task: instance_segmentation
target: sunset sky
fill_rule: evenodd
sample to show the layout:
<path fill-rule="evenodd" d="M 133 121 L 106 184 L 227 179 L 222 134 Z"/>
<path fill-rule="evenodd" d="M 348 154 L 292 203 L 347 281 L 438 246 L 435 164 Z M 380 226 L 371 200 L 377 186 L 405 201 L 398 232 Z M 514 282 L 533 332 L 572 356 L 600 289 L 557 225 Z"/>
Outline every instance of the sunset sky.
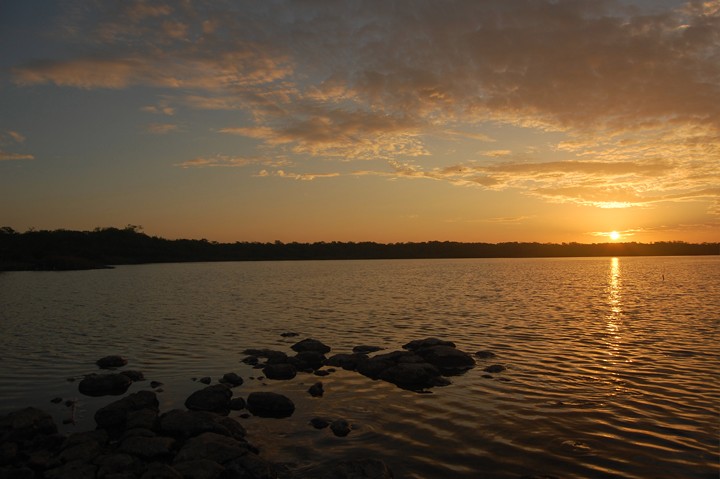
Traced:
<path fill-rule="evenodd" d="M 616 230 L 620 241 L 720 241 L 720 1 L 628 0 L 343 1 L 339 0 L 251 1 L 7 0 L 0 2 L 0 227 L 88 230 L 108 226 L 141 225 L 146 233 L 171 238 L 203 238 L 216 241 L 469 241 L 608 242 Z"/>

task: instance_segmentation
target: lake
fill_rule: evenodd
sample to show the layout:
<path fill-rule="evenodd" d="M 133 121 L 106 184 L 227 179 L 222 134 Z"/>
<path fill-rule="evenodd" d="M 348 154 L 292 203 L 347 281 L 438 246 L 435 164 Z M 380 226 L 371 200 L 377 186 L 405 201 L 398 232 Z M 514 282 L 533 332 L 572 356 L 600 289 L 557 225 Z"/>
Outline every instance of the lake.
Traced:
<path fill-rule="evenodd" d="M 129 392 L 150 388 L 149 380 L 161 381 L 160 412 L 181 406 L 191 392 L 205 386 L 191 379 L 209 375 L 214 380 L 233 370 L 246 380 L 233 391 L 236 397 L 260 390 L 284 393 L 296 403 L 295 415 L 286 419 L 238 418 L 265 459 L 305 465 L 332 458 L 370 457 L 384 460 L 399 478 L 513 478 L 534 474 L 571 478 L 718 478 L 720 450 L 720 256 L 691 257 L 243 262 L 120 266 L 111 270 L 0 273 L 0 413 L 32 405 L 52 413 L 58 425 L 73 414 L 77 424 L 61 426 L 66 433 L 93 428 L 93 411 L 118 397 L 89 398 L 77 392 L 77 379 L 96 370 L 95 360 L 111 353 L 128 357 L 128 368 L 143 371 L 148 381 L 134 383 Z M 245 348 L 271 348 L 291 352 L 290 345 L 309 336 L 332 346 L 331 354 L 350 352 L 356 345 L 375 345 L 392 352 L 411 340 L 434 337 L 453 341 L 463 352 L 493 351 L 495 359 L 476 358 L 478 366 L 423 395 L 341 369 L 323 378 L 304 373 L 289 381 L 260 380 L 261 371 L 241 362 Z M 345 438 L 307 424 L 315 416 L 347 419 L 355 429 Z M 313 399 L 306 391 L 317 380 L 324 382 L 325 396 Z M 54 397 L 78 400 L 74 410 L 49 401 Z M 502 364 L 507 370 L 489 376 L 482 368 L 492 364 Z M 298 332 L 299 338 L 282 337 L 283 332 Z"/>

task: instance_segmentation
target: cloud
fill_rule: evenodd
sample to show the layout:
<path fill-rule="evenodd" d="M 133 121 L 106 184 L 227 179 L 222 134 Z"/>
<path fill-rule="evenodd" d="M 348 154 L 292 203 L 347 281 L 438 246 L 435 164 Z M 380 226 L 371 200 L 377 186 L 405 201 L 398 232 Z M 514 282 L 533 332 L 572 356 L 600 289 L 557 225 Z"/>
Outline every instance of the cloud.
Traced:
<path fill-rule="evenodd" d="M 283 170 L 269 171 L 265 170 L 261 170 L 257 176 L 263 177 L 267 177 L 274 176 L 278 177 L 304 181 L 311 181 L 320 178 L 332 178 L 342 176 L 341 174 L 336 172 L 328 173 L 299 173 L 287 172 Z"/>
<path fill-rule="evenodd" d="M 278 167 L 289 165 L 291 162 L 285 158 L 277 158 L 273 159 L 258 157 L 228 156 L 229 155 L 217 155 L 215 156 L 202 156 L 176 164 L 175 166 L 183 168 L 243 167 L 254 165 L 258 165 Z"/>
<path fill-rule="evenodd" d="M 172 132 L 178 130 L 179 126 L 177 124 L 165 123 L 152 123 L 146 126 L 146 131 L 153 134 L 164 134 Z"/>
<path fill-rule="evenodd" d="M 33 160 L 35 156 L 28 154 L 22 154 L 7 152 L 0 150 L 0 161 L 24 160 Z"/>
<path fill-rule="evenodd" d="M 300 170 L 315 157 L 339 162 L 385 160 L 388 170 L 361 169 L 352 174 L 442 181 L 494 190 L 512 189 L 549 201 L 608 207 L 646 206 L 665 201 L 716 201 L 720 140 L 720 1 L 687 2 L 680 9 L 657 5 L 650 10 L 609 0 L 527 1 L 509 2 L 505 0 L 426 2 L 366 0 L 338 2 L 210 2 L 199 8 L 194 2 L 134 1 L 115 6 L 102 2 L 77 9 L 61 23 L 70 45 L 59 58 L 31 61 L 11 69 L 17 85 L 54 84 L 67 87 L 122 89 L 137 86 L 156 88 L 161 100 L 143 111 L 173 115 L 175 108 L 238 112 L 238 121 L 215 131 L 256 139 L 259 153 L 272 157 L 292 157 L 299 171 L 276 176 L 318 178 Z M 247 157 L 196 159 L 196 166 L 240 166 Z M 439 141 L 458 143 L 454 151 L 472 151 L 476 154 L 437 155 Z M 477 142 L 493 142 L 493 149 L 478 151 Z"/>

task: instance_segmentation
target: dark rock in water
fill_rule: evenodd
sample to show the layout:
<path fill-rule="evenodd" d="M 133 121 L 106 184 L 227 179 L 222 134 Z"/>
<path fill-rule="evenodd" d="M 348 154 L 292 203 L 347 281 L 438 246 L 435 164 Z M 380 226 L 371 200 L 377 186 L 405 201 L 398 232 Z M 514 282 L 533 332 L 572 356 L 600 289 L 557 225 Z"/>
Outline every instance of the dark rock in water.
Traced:
<path fill-rule="evenodd" d="M 354 347 L 353 347 L 352 351 L 354 352 L 352 353 L 357 353 L 366 354 L 379 351 L 385 349 L 377 346 L 363 345 L 359 345 Z"/>
<path fill-rule="evenodd" d="M 0 417 L 0 442 L 24 440 L 30 439 L 38 435 L 49 435 L 56 434 L 58 430 L 56 425 L 53 420 L 52 416 L 39 409 L 30 407 L 20 410 Z"/>
<path fill-rule="evenodd" d="M 223 375 L 223 376 L 220 380 L 221 383 L 231 385 L 229 386 L 234 387 L 242 385 L 244 381 L 242 377 L 233 372 L 231 372 Z"/>
<path fill-rule="evenodd" d="M 285 363 L 281 363 L 277 364 L 268 364 L 264 367 L 263 371 L 265 375 L 268 379 L 279 380 L 288 380 L 293 378 L 296 376 L 297 370 L 295 366 L 291 364 Z"/>
<path fill-rule="evenodd" d="M 425 363 L 399 363 L 384 370 L 377 376 L 381 379 L 396 385 L 401 388 L 415 391 L 419 391 L 431 388 L 440 385 L 445 385 L 446 381 L 441 381 L 441 375 L 439 370 L 431 364 Z"/>
<path fill-rule="evenodd" d="M 222 464 L 249 453 L 247 445 L 230 437 L 211 432 L 205 432 L 196 437 L 189 439 L 178 452 L 173 461 L 174 464 L 190 461 L 207 460 Z"/>
<path fill-rule="evenodd" d="M 415 353 L 423 358 L 427 362 L 440 369 L 445 374 L 453 374 L 462 372 L 475 366 L 475 362 L 471 355 L 452 347 L 444 345 L 425 347 L 416 349 Z"/>
<path fill-rule="evenodd" d="M 144 375 L 141 371 L 133 370 L 124 370 L 126 371 L 121 371 L 120 374 L 124 375 L 131 379 L 131 381 L 135 382 L 145 380 Z"/>
<path fill-rule="evenodd" d="M 287 362 L 287 354 L 283 352 L 269 349 L 247 349 L 243 351 L 243 355 L 244 354 L 260 358 L 264 358 L 270 362 L 279 363 L 283 362 Z"/>
<path fill-rule="evenodd" d="M 299 333 L 293 332 L 285 332 L 280 334 L 282 335 L 280 336 L 285 337 L 295 337 L 299 336 Z"/>
<path fill-rule="evenodd" d="M 341 437 L 345 437 L 351 432 L 352 428 L 350 424 L 345 419 L 339 419 L 334 421 L 330 424 L 330 428 L 335 436 Z"/>
<path fill-rule="evenodd" d="M 443 340 L 436 338 L 427 338 L 425 339 L 412 341 L 402 346 L 403 349 L 406 349 L 411 351 L 415 351 L 419 349 L 424 348 L 438 346 L 446 346 L 454 348 L 456 344 L 450 341 Z"/>
<path fill-rule="evenodd" d="M 150 387 L 154 389 L 155 389 L 163 385 L 163 383 L 158 381 L 151 381 L 150 383 Z"/>
<path fill-rule="evenodd" d="M 99 359 L 96 362 L 97 366 L 101 368 L 101 369 L 116 368 L 124 366 L 128 363 L 127 359 L 121 356 L 117 355 L 110 355 Z"/>
<path fill-rule="evenodd" d="M 205 384 L 209 385 L 212 381 L 211 377 L 209 377 L 205 376 L 207 377 L 203 377 L 199 379 L 198 380 L 198 381 L 204 384 Z"/>
<path fill-rule="evenodd" d="M 79 392 L 85 395 L 95 397 L 110 395 L 120 395 L 124 394 L 132 383 L 130 378 L 122 374 L 90 374 L 80 381 L 78 386 Z"/>
<path fill-rule="evenodd" d="M 316 417 L 312 419 L 311 418 L 310 423 L 314 428 L 319 429 L 323 429 L 329 426 L 331 422 L 330 420 L 323 418 Z"/>
<path fill-rule="evenodd" d="M 229 414 L 230 408 L 230 399 L 232 396 L 232 390 L 223 384 L 208 386 L 191 394 L 185 401 L 185 407 L 190 410 L 199 411 L 208 411 L 217 413 L 223 415 Z"/>
<path fill-rule="evenodd" d="M 487 350 L 481 350 L 483 351 L 478 351 L 474 354 L 479 358 L 484 359 L 488 359 L 496 357 L 496 354 L 491 351 Z"/>
<path fill-rule="evenodd" d="M 140 476 L 140 479 L 183 479 L 183 477 L 176 469 L 169 465 L 162 462 L 153 462 L 148 465 L 146 472 Z M 114 476 L 112 479 L 116 479 Z M 128 478 L 133 476 L 126 477 Z"/>
<path fill-rule="evenodd" d="M 293 479 L 392 479 L 394 476 L 391 470 L 383 461 L 376 459 L 354 459 L 356 460 L 338 461 L 331 461 L 302 469 L 294 472 Z"/>
<path fill-rule="evenodd" d="M 498 373 L 503 371 L 507 369 L 502 365 L 498 364 L 497 364 L 492 365 L 488 366 L 482 370 L 486 371 L 484 372 L 493 373 Z"/>
<path fill-rule="evenodd" d="M 294 403 L 290 399 L 283 395 L 270 392 L 252 392 L 247 399 L 247 408 L 253 415 L 263 417 L 282 418 L 291 416 L 295 409 Z"/>
<path fill-rule="evenodd" d="M 367 360 L 368 358 L 367 354 L 363 353 L 356 353 L 350 354 L 343 353 L 339 354 L 336 354 L 332 356 L 325 361 L 325 365 L 330 366 L 335 366 L 340 367 L 346 370 L 354 371 L 357 370 L 359 362 Z"/>
<path fill-rule="evenodd" d="M 178 409 L 174 409 L 165 413 L 160 416 L 159 430 L 163 434 L 182 439 L 193 437 L 206 432 L 212 432 L 223 435 L 232 436 L 231 431 L 224 425 L 219 422 L 222 419 L 226 419 L 226 417 L 205 411 L 187 411 Z"/>
<path fill-rule="evenodd" d="M 43 477 L 47 479 L 69 479 L 90 478 L 94 478 L 98 467 L 93 464 L 88 464 L 81 461 L 73 461 L 58 467 L 45 471 Z"/>
<path fill-rule="evenodd" d="M 125 428 L 130 417 L 133 421 L 133 427 L 141 426 L 154 425 L 158 414 L 159 403 L 154 392 L 148 391 L 140 391 L 123 398 L 97 410 L 94 416 L 95 420 L 99 428 L 112 429 Z"/>
<path fill-rule="evenodd" d="M 243 363 L 251 365 L 255 365 L 259 363 L 259 358 L 256 356 L 247 356 L 241 360 Z"/>
<path fill-rule="evenodd" d="M 234 411 L 245 409 L 246 405 L 246 403 L 244 399 L 240 397 L 236 398 L 232 398 L 230 402 L 230 409 Z"/>
<path fill-rule="evenodd" d="M 332 349 L 318 340 L 307 338 L 295 344 L 290 348 L 297 352 L 310 351 L 315 351 L 323 354 L 327 353 Z"/>
<path fill-rule="evenodd" d="M 246 454 L 224 463 L 225 469 L 222 479 L 230 478 L 235 479 L 272 479 L 280 477 L 278 473 L 278 469 L 275 465 L 264 460 L 255 454 Z"/>
<path fill-rule="evenodd" d="M 49 401 L 55 404 L 58 404 L 62 402 L 63 401 L 61 397 L 56 397 L 50 400 L 52 401 Z"/>
<path fill-rule="evenodd" d="M 328 370 L 317 370 L 313 372 L 314 375 L 322 377 L 327 376 L 332 372 Z"/>
<path fill-rule="evenodd" d="M 299 370 L 315 370 L 322 367 L 327 359 L 324 354 L 317 351 L 300 351 L 293 357 L 287 358 L 291 365 L 292 364 Z"/>
<path fill-rule="evenodd" d="M 318 382 L 314 384 L 308 389 L 308 392 L 311 396 L 316 397 L 322 397 L 324 393 L 324 390 L 322 382 Z"/>

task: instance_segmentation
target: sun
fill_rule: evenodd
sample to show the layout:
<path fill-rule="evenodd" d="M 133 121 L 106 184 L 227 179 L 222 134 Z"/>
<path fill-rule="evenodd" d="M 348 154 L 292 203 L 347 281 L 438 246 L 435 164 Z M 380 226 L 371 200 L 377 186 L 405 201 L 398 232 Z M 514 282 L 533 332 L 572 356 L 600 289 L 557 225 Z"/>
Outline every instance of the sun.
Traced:
<path fill-rule="evenodd" d="M 610 239 L 614 241 L 618 240 L 620 238 L 620 234 L 616 231 L 613 231 L 609 233 L 609 235 Z"/>

